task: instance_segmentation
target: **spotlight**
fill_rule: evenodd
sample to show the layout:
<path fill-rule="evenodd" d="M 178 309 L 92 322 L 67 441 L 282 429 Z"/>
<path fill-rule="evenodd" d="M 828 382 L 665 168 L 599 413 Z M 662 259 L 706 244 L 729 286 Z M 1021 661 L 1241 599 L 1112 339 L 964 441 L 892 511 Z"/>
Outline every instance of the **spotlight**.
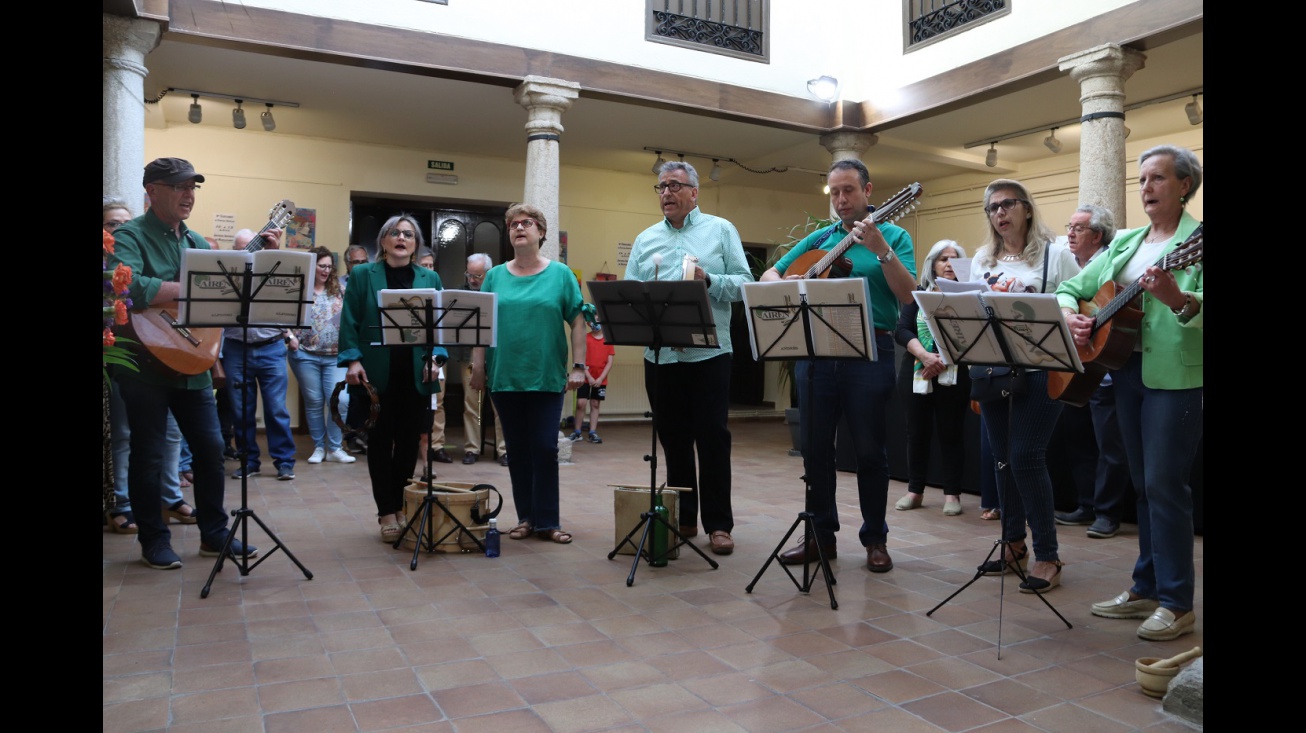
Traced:
<path fill-rule="evenodd" d="M 713 166 L 709 174 L 709 179 L 715 182 L 719 181 L 721 176 L 722 172 L 718 159 L 713 159 Z"/>
<path fill-rule="evenodd" d="M 995 147 L 995 143 L 991 143 L 990 150 L 986 153 L 985 164 L 989 167 L 995 167 L 997 163 L 997 155 Z"/>
<path fill-rule="evenodd" d="M 831 192 L 827 181 L 826 180 L 826 174 L 821 174 L 822 188 L 823 194 L 827 195 Z"/>
<path fill-rule="evenodd" d="M 243 100 L 237 99 L 236 102 L 236 108 L 232 111 L 233 121 L 233 126 L 237 129 L 244 129 L 246 126 L 246 121 L 244 112 L 241 106 Z"/>
<path fill-rule="evenodd" d="M 807 86 L 809 93 L 821 100 L 825 102 L 831 102 L 836 98 L 839 88 L 839 83 L 837 79 L 833 77 L 824 75 L 812 80 L 809 80 Z"/>
<path fill-rule="evenodd" d="M 1128 127 L 1126 125 L 1123 129 L 1123 135 L 1126 140 L 1129 137 L 1131 133 L 1131 129 Z"/>
<path fill-rule="evenodd" d="M 265 130 L 269 132 L 276 130 L 276 124 L 271 111 L 273 106 L 271 103 L 266 103 L 267 109 L 261 113 L 262 124 Z"/>
<path fill-rule="evenodd" d="M 662 156 L 662 151 L 656 151 L 657 157 L 655 162 L 652 167 L 652 172 L 656 175 L 660 174 L 661 167 L 666 163 L 665 159 Z"/>
<path fill-rule="evenodd" d="M 1052 128 L 1049 136 L 1044 139 L 1043 143 L 1053 154 L 1059 154 L 1062 149 L 1062 142 L 1055 137 L 1055 130 L 1058 128 Z"/>
<path fill-rule="evenodd" d="M 1198 95 L 1194 94 L 1192 101 L 1185 106 L 1185 112 L 1191 125 L 1197 125 L 1203 122 L 1203 112 L 1197 100 Z"/>
<path fill-rule="evenodd" d="M 192 94 L 193 101 L 189 108 L 188 118 L 189 122 L 196 124 L 200 123 L 202 119 L 202 109 L 198 102 L 198 94 Z"/>

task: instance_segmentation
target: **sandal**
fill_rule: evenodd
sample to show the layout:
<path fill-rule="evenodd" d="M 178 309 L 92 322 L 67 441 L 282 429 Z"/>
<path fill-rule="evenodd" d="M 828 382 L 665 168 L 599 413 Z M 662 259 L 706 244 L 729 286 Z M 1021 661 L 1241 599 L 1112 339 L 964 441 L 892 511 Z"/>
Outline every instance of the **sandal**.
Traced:
<path fill-rule="evenodd" d="M 381 523 L 381 519 L 377 518 L 380 525 L 380 535 L 382 543 L 392 544 L 400 538 L 404 530 L 400 523 L 390 522 L 392 523 Z"/>
<path fill-rule="evenodd" d="M 137 534 L 139 529 L 131 512 L 125 512 L 118 514 L 106 514 L 107 525 L 112 532 L 119 534 Z"/>
<path fill-rule="evenodd" d="M 196 524 L 198 520 L 192 507 L 183 500 L 170 505 L 164 512 L 166 518 L 177 521 L 182 524 Z M 181 511 L 184 507 L 185 512 Z"/>
<path fill-rule="evenodd" d="M 550 540 L 559 544 L 568 544 L 572 542 L 572 535 L 567 531 L 559 529 L 552 529 L 548 530 L 541 530 L 537 532 L 537 536 L 541 539 Z"/>
<path fill-rule="evenodd" d="M 519 540 L 524 539 L 532 533 L 532 527 L 528 522 L 522 521 L 508 532 L 509 539 Z"/>
<path fill-rule="evenodd" d="M 1026 570 L 1028 559 L 1029 548 L 1027 544 L 1020 547 L 1018 552 L 1012 543 L 1010 557 L 1005 560 L 990 560 L 977 567 L 983 574 L 989 576 L 1001 576 L 1011 571 L 1013 567 L 1017 568 L 1022 571 Z"/>
<path fill-rule="evenodd" d="M 986 509 L 980 514 L 981 519 L 988 520 L 999 520 L 1001 517 L 999 508 L 992 508 L 990 509 Z"/>

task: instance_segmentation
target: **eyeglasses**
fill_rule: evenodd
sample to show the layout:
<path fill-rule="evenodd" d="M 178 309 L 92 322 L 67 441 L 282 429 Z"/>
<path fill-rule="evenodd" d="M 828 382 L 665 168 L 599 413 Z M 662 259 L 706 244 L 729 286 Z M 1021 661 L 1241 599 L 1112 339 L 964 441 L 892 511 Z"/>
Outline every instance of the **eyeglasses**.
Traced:
<path fill-rule="evenodd" d="M 200 189 L 202 186 L 195 184 L 175 184 L 157 183 L 155 184 L 164 188 L 169 188 L 177 192 L 193 192 Z"/>
<path fill-rule="evenodd" d="M 347 260 L 347 264 L 358 266 L 357 265 L 365 264 L 369 261 L 366 259 L 356 259 L 354 260 Z"/>
<path fill-rule="evenodd" d="M 684 188 L 688 187 L 692 188 L 691 184 L 678 181 L 670 181 L 653 185 L 653 190 L 659 194 L 663 193 L 664 191 L 669 190 L 673 193 L 678 193 Z"/>
<path fill-rule="evenodd" d="M 1091 227 L 1089 226 L 1077 224 L 1067 224 L 1066 229 L 1067 233 L 1080 234 L 1093 231 Z"/>
<path fill-rule="evenodd" d="M 321 270 L 334 270 L 334 264 L 328 263 L 324 264 L 318 264 L 316 267 Z"/>
<path fill-rule="evenodd" d="M 1005 211 L 1009 210 L 1019 203 L 1028 205 L 1027 201 L 1013 198 L 1009 198 L 984 207 L 984 211 L 991 216 L 1000 209 Z"/>
<path fill-rule="evenodd" d="M 387 234 L 394 237 L 411 240 L 415 240 L 415 232 L 410 230 L 391 229 Z"/>
<path fill-rule="evenodd" d="M 537 226 L 537 222 L 530 218 L 526 218 L 509 223 L 508 227 L 511 230 L 532 228 Z"/>
<path fill-rule="evenodd" d="M 104 222 L 103 228 L 108 231 L 114 230 L 124 223 L 114 220 Z"/>
<path fill-rule="evenodd" d="M 479 281 L 484 280 L 485 274 L 474 274 L 470 272 L 464 272 L 465 276 L 467 280 L 474 280 Z"/>

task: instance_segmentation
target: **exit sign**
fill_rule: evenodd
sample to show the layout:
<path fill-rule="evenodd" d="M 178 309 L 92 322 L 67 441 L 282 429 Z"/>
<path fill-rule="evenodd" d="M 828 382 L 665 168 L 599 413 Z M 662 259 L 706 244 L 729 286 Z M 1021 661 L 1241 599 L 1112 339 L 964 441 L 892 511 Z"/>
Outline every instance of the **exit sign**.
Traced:
<path fill-rule="evenodd" d="M 428 169 L 450 171 L 454 171 L 454 163 L 448 161 L 428 160 Z"/>

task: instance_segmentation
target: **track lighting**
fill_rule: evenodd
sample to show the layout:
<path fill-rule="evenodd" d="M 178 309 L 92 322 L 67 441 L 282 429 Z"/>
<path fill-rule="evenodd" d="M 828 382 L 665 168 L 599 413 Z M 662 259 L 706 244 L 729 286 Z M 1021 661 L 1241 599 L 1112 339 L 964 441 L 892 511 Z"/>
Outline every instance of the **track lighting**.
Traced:
<path fill-rule="evenodd" d="M 1197 125 L 1203 122 L 1203 112 L 1197 100 L 1197 94 L 1194 94 L 1192 100 L 1184 108 L 1189 121 L 1191 125 Z"/>
<path fill-rule="evenodd" d="M 1053 154 L 1059 154 L 1062 149 L 1062 142 L 1055 137 L 1055 132 L 1056 128 L 1055 127 L 1051 129 L 1049 136 L 1044 139 L 1043 143 Z"/>
<path fill-rule="evenodd" d="M 656 160 L 652 167 L 652 172 L 656 175 L 660 174 L 661 168 L 666 162 L 662 155 L 662 151 L 655 151 L 657 155 Z"/>
<path fill-rule="evenodd" d="M 709 179 L 715 182 L 719 181 L 722 173 L 722 170 L 719 164 L 719 159 L 713 159 L 713 166 L 709 173 Z"/>
<path fill-rule="evenodd" d="M 188 118 L 189 122 L 196 124 L 200 123 L 202 119 L 202 109 L 198 102 L 199 94 L 192 94 L 193 101 L 189 107 Z"/>
<path fill-rule="evenodd" d="M 244 112 L 242 106 L 242 100 L 238 99 L 236 100 L 236 108 L 232 111 L 233 121 L 233 126 L 237 129 L 244 129 L 246 126 L 246 121 Z"/>
<path fill-rule="evenodd" d="M 990 150 L 986 153 L 985 164 L 989 167 L 995 167 L 997 163 L 997 155 L 995 145 L 995 143 L 991 143 Z"/>
<path fill-rule="evenodd" d="M 839 88 L 839 83 L 837 79 L 833 77 L 824 75 L 808 81 L 807 86 L 809 93 L 818 99 L 828 103 L 833 101 L 837 96 Z"/>
<path fill-rule="evenodd" d="M 261 119 L 263 127 L 266 131 L 270 132 L 276 130 L 276 124 L 272 114 L 273 103 L 265 103 L 267 108 L 264 112 L 261 113 Z"/>
<path fill-rule="evenodd" d="M 192 103 L 188 106 L 187 119 L 191 124 L 200 124 L 204 115 L 199 101 L 200 97 L 231 100 L 237 104 L 232 113 L 233 126 L 237 129 L 245 129 L 247 122 L 242 103 L 248 102 L 252 105 L 257 104 L 265 104 L 266 110 L 260 115 L 263 128 L 270 132 L 275 130 L 276 122 L 272 114 L 272 106 L 278 106 L 296 108 L 300 107 L 300 103 L 288 101 L 256 98 L 245 95 L 236 95 L 200 90 L 168 87 L 159 92 L 156 97 L 143 100 L 147 104 L 156 104 L 170 93 L 186 94 L 192 96 Z"/>

